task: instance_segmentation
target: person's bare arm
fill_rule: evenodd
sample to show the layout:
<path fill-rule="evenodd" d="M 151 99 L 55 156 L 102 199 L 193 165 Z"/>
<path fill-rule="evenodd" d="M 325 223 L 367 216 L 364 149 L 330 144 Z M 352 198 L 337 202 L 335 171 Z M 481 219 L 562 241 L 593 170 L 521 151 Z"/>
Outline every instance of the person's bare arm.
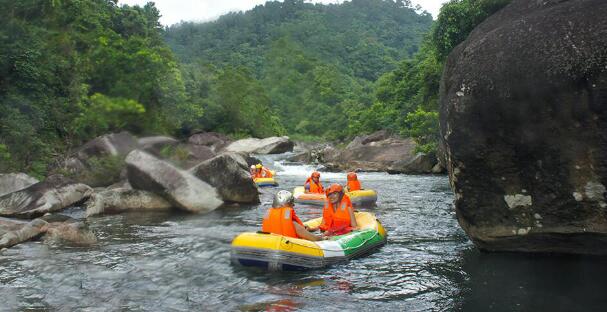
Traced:
<path fill-rule="evenodd" d="M 355 216 L 353 207 L 349 207 L 349 212 L 351 220 L 351 227 L 353 228 L 357 228 L 357 222 Z"/>
<path fill-rule="evenodd" d="M 323 239 L 311 233 L 298 223 L 294 221 L 293 222 L 296 232 L 298 236 L 304 239 L 312 241 L 318 241 Z"/>

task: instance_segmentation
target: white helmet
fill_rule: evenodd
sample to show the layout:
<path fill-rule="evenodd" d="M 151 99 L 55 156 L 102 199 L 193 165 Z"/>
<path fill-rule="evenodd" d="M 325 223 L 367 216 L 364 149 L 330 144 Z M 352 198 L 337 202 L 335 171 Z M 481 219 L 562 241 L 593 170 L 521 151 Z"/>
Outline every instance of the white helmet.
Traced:
<path fill-rule="evenodd" d="M 256 165 L 252 165 L 251 164 L 250 169 L 256 169 L 255 166 Z"/>
<path fill-rule="evenodd" d="M 292 193 L 288 191 L 284 190 L 281 190 L 275 194 L 272 206 L 272 207 L 276 208 L 283 207 L 289 205 L 293 206 L 294 202 L 294 198 Z"/>

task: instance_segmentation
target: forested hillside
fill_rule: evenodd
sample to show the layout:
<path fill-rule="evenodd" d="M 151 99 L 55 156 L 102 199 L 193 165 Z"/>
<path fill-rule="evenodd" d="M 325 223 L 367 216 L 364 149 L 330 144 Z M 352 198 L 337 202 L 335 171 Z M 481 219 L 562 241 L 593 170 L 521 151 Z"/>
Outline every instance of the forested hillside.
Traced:
<path fill-rule="evenodd" d="M 101 134 L 125 130 L 138 134 L 186 134 L 196 129 L 219 131 L 237 137 L 288 134 L 297 138 L 320 139 L 343 139 L 382 129 L 414 137 L 424 151 L 432 152 L 436 149 L 438 84 L 446 56 L 481 21 L 510 0 L 452 0 L 443 7 L 436 22 L 427 14 L 417 14 L 408 1 L 378 0 L 356 0 L 338 5 L 309 4 L 299 0 L 267 3 L 248 12 L 227 14 L 214 22 L 200 24 L 183 23 L 164 30 L 158 22 L 160 13 L 152 3 L 141 7 L 119 6 L 115 0 L 0 0 L 0 162 L 0 172 L 22 171 L 39 176 L 45 175 L 51 163 L 67 155 L 69 150 Z"/>
<path fill-rule="evenodd" d="M 234 90 L 253 86 L 262 93 L 237 95 L 230 104 L 235 111 L 255 111 L 256 101 L 270 102 L 272 111 L 267 114 L 276 113 L 287 132 L 292 135 L 339 138 L 357 134 L 361 129 L 350 122 L 360 111 L 369 108 L 373 102 L 374 82 L 384 73 L 395 69 L 400 61 L 410 57 L 419 49 L 423 36 L 430 28 L 432 20 L 428 13 L 418 14 L 408 1 L 376 0 L 356 0 L 338 5 L 325 5 L 305 3 L 301 0 L 288 0 L 283 2 L 268 2 L 247 12 L 228 14 L 209 24 L 183 23 L 168 28 L 164 38 L 184 65 L 184 76 L 197 82 L 187 84 L 191 100 L 207 108 L 203 123 L 207 128 L 256 135 L 267 133 L 270 129 L 260 132 L 244 123 L 250 116 L 235 116 L 217 108 L 217 102 L 224 101 L 214 89 L 219 86 Z M 242 80 L 229 80 L 226 76 L 242 76 Z M 206 77 L 202 81 L 195 77 Z"/>
<path fill-rule="evenodd" d="M 26 0 L 20 1 L 0 0 L 0 108 L 0 172 L 19 170 L 39 175 L 45 174 L 48 164 L 70 148 L 103 133 L 127 129 L 137 133 L 169 133 L 195 122 L 202 112 L 201 108 L 188 103 L 180 71 L 171 51 L 162 40 L 158 10 L 151 4 L 141 7 L 118 7 L 115 1 L 99 0 L 62 1 L 58 0 Z"/>

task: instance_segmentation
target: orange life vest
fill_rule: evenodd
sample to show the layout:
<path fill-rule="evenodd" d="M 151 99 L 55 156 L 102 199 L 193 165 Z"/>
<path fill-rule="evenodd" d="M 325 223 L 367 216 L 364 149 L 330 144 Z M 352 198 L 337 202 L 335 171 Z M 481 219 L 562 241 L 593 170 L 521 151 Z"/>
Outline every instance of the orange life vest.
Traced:
<path fill-rule="evenodd" d="M 347 180 L 347 185 L 348 191 L 352 191 L 361 190 L 361 186 L 360 181 L 356 180 L 349 180 L 348 182 Z"/>
<path fill-rule="evenodd" d="M 271 172 L 271 171 L 266 168 L 262 168 L 262 170 L 257 170 L 254 172 L 253 179 L 262 178 L 272 178 L 273 176 Z"/>
<path fill-rule="evenodd" d="M 282 207 L 278 208 L 269 208 L 262 222 L 262 231 L 265 232 L 277 234 L 289 237 L 298 238 L 293 221 L 294 221 L 303 226 L 304 226 L 301 220 L 297 217 L 293 208 L 291 207 Z"/>
<path fill-rule="evenodd" d="M 329 232 L 329 235 L 340 235 L 348 233 L 352 230 L 351 224 L 350 209 L 353 209 L 351 201 L 349 197 L 344 194 L 342 199 L 338 206 L 338 208 L 334 211 L 332 203 L 328 199 L 323 209 L 323 217 L 320 227 L 321 230 Z"/>
<path fill-rule="evenodd" d="M 317 183 L 314 182 L 311 177 L 306 180 L 305 184 L 309 184 L 309 192 L 312 193 L 324 193 L 324 189 L 320 181 Z"/>

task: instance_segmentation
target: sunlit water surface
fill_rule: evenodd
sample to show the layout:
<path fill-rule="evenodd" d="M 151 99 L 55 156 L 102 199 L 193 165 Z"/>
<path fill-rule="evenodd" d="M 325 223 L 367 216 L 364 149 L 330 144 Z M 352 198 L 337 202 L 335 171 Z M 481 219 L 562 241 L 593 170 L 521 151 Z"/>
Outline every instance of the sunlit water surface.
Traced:
<path fill-rule="evenodd" d="M 388 232 L 388 243 L 371 255 L 325 269 L 292 273 L 275 273 L 233 266 L 230 262 L 230 242 L 240 232 L 258 230 L 265 210 L 278 189 L 290 189 L 302 183 L 313 168 L 276 161 L 277 157 L 264 157 L 264 162 L 278 171 L 280 188 L 263 189 L 262 204 L 256 206 L 226 207 L 206 215 L 170 213 L 132 213 L 91 218 L 87 222 L 98 236 L 99 244 L 86 248 L 49 246 L 39 242 L 26 243 L 0 252 L 0 310 L 115 311 L 364 311 L 528 311 L 533 309 L 559 311 L 606 309 L 607 262 L 598 258 L 482 254 L 477 251 L 457 224 L 452 205 L 452 194 L 445 176 L 390 175 L 383 173 L 360 173 L 359 177 L 364 187 L 377 190 L 379 194 L 377 207 L 362 209 L 376 214 Z M 302 219 L 320 216 L 319 208 L 299 206 L 295 209 Z M 325 184 L 345 181 L 345 173 L 321 173 Z M 65 213 L 77 218 L 84 218 L 81 210 L 73 209 Z"/>

